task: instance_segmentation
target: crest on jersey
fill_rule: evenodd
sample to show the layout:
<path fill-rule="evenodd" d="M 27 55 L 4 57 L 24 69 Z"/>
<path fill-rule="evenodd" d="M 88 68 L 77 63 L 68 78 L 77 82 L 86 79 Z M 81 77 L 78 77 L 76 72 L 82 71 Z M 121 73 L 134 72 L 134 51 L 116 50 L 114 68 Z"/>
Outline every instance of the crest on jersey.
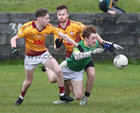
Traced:
<path fill-rule="evenodd" d="M 75 32 L 70 32 L 70 35 L 73 35 L 74 33 Z"/>
<path fill-rule="evenodd" d="M 49 35 L 45 34 L 43 35 L 46 37 Z"/>
<path fill-rule="evenodd" d="M 37 38 L 41 38 L 41 35 L 38 35 Z"/>

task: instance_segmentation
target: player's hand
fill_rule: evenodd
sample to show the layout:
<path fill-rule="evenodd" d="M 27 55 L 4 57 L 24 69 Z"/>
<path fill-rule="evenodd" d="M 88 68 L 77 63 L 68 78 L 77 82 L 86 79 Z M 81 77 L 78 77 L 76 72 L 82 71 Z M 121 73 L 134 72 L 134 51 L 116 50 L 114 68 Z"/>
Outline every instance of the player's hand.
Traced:
<path fill-rule="evenodd" d="M 92 53 L 93 54 L 102 53 L 106 51 L 102 48 L 97 48 L 93 50 Z"/>
<path fill-rule="evenodd" d="M 101 44 L 106 52 L 107 49 L 109 52 L 113 52 L 115 48 L 114 47 L 112 42 L 109 42 L 105 41 Z"/>
<path fill-rule="evenodd" d="M 15 56 L 19 56 L 20 54 L 21 49 L 14 47 L 12 49 L 12 54 Z"/>
<path fill-rule="evenodd" d="M 84 49 L 80 46 L 82 45 L 78 45 L 77 48 L 78 48 L 80 52 L 84 52 Z"/>
<path fill-rule="evenodd" d="M 57 38 L 55 41 L 56 47 L 57 49 L 60 48 L 60 47 L 62 44 L 63 39 Z"/>
<path fill-rule="evenodd" d="M 113 45 L 115 49 L 119 49 L 123 50 L 124 48 L 121 46 L 117 44 L 113 44 Z"/>

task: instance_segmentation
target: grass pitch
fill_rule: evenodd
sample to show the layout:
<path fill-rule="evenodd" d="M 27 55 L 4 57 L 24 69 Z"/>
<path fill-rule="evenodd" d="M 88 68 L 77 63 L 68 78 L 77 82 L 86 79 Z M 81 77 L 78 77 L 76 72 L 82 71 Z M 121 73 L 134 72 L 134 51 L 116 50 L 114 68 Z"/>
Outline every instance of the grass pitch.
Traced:
<path fill-rule="evenodd" d="M 60 5 L 64 4 L 68 6 L 70 12 L 81 12 L 98 13 L 96 12 L 101 13 L 101 12 L 103 13 L 99 8 L 98 3 L 99 5 L 99 0 L 67 0 L 0 0 L 0 12 L 35 12 L 36 9 L 41 8 L 46 8 L 51 12 L 56 12 L 56 8 L 59 4 Z M 132 12 L 140 12 L 140 0 L 119 0 L 118 5 L 120 8 L 124 9 L 127 13 Z"/>
<path fill-rule="evenodd" d="M 22 82 L 23 82 L 25 78 L 24 71 L 24 67 L 22 64 L 16 65 L 12 65 L 1 64 L 0 67 L 0 113 L 140 113 L 140 73 L 139 68 L 140 70 L 140 65 L 129 65 L 124 69 L 119 70 L 114 67 L 113 64 L 95 64 L 96 66 L 96 71 L 95 84 L 90 97 L 87 105 L 85 106 L 79 106 L 79 101 L 75 101 L 69 104 L 61 105 L 53 105 L 52 102 L 58 99 L 58 89 L 57 84 L 52 84 L 48 82 L 48 78 L 46 77 L 45 73 L 41 72 L 39 68 L 35 68 L 34 78 L 33 82 L 27 93 L 24 102 L 20 105 L 22 106 L 15 106 L 13 105 L 16 100 L 18 97 L 21 91 Z M 84 75 L 84 85 L 86 80 L 86 75 Z"/>

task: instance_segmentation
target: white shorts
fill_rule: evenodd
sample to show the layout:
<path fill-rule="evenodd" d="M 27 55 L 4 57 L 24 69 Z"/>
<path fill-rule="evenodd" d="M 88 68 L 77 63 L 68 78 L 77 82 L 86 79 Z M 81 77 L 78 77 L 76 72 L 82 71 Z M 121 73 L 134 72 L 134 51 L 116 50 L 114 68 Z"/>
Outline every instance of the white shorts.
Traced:
<path fill-rule="evenodd" d="M 79 81 L 83 80 L 83 70 L 78 72 L 70 70 L 67 66 L 67 64 L 66 60 L 64 61 L 60 64 L 61 70 L 62 68 L 63 76 L 64 80 L 70 80 Z"/>
<path fill-rule="evenodd" d="M 51 58 L 52 58 L 51 54 L 47 51 L 41 55 L 37 56 L 29 56 L 25 55 L 24 64 L 25 69 L 29 69 L 29 70 L 33 69 L 39 65 L 37 64 L 43 63 L 41 64 L 45 64 L 45 62 Z"/>

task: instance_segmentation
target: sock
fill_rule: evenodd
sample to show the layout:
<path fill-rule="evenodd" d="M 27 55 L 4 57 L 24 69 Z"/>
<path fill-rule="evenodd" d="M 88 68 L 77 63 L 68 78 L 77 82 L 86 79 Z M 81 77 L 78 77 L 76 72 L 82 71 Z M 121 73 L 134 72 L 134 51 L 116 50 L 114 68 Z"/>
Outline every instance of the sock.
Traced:
<path fill-rule="evenodd" d="M 21 91 L 20 98 L 24 99 L 25 94 L 26 92 Z"/>
<path fill-rule="evenodd" d="M 64 87 L 62 86 L 63 87 L 59 87 L 59 90 L 60 96 L 64 96 Z"/>
<path fill-rule="evenodd" d="M 24 97 L 20 95 L 20 97 L 23 101 Z"/>
<path fill-rule="evenodd" d="M 90 92 L 85 91 L 85 96 L 88 97 L 90 96 Z"/>

